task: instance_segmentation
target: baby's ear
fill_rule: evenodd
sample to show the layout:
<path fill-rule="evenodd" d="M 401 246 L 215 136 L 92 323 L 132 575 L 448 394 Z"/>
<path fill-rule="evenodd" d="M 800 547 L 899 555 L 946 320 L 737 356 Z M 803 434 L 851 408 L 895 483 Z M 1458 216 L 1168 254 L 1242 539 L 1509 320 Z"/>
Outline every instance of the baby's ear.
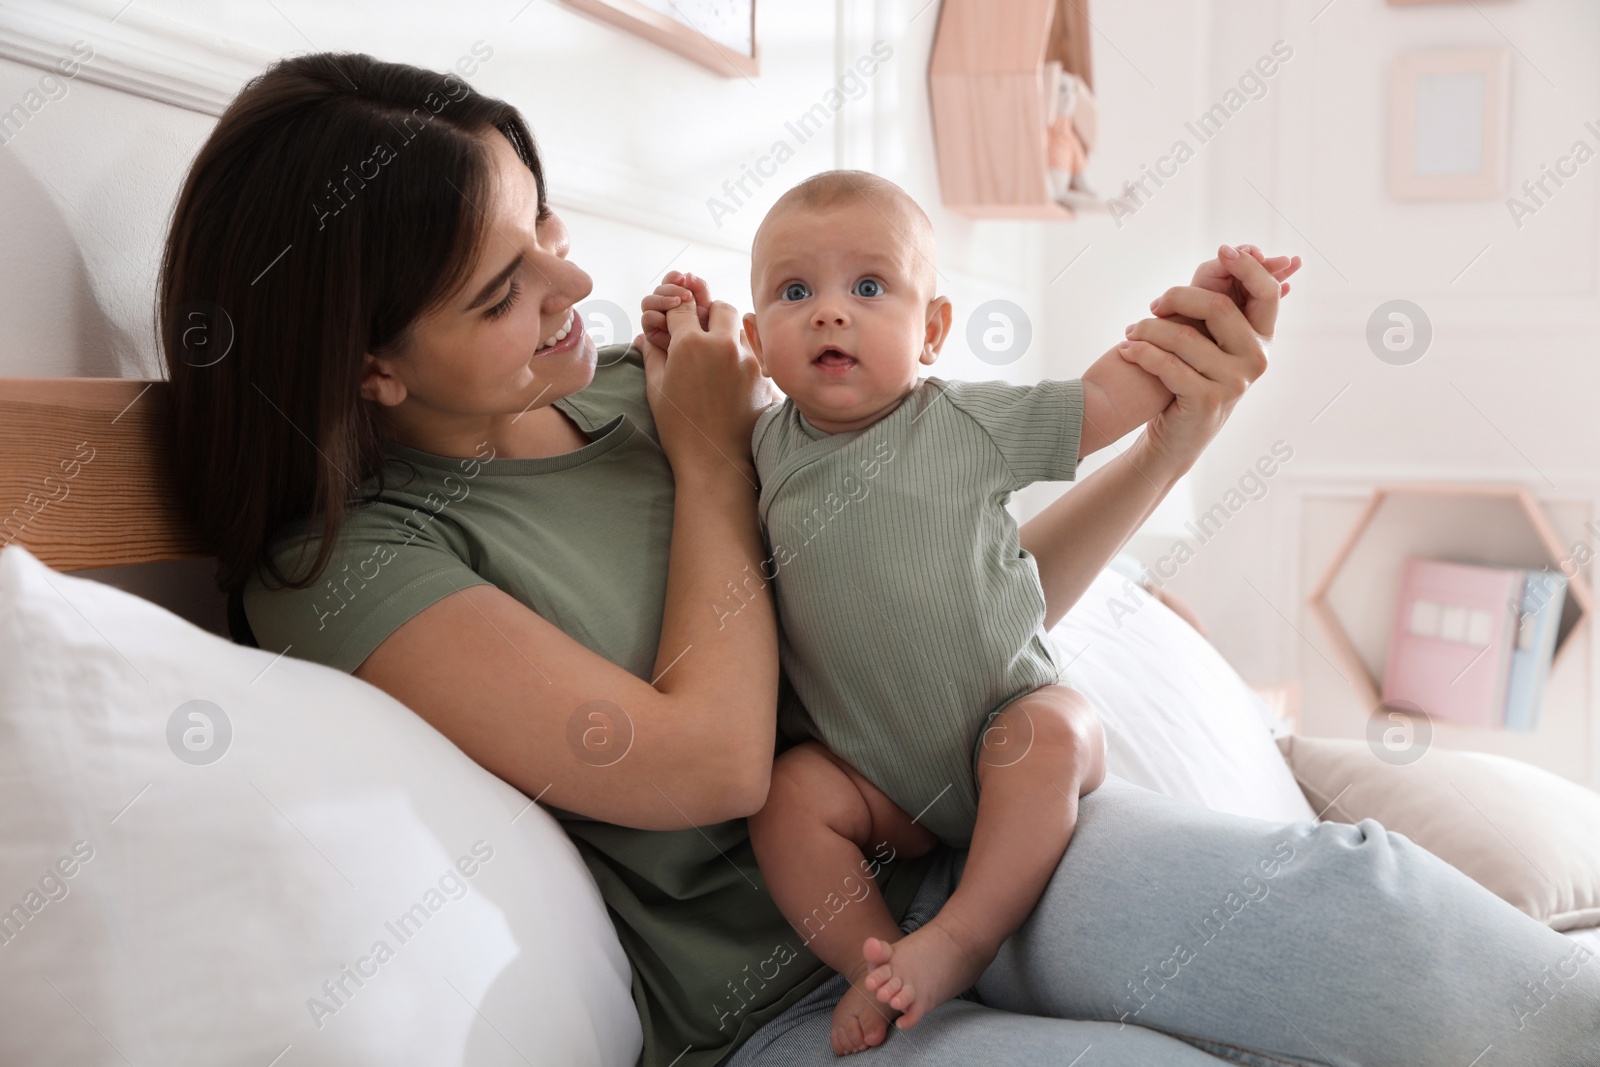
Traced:
<path fill-rule="evenodd" d="M 924 343 L 919 359 L 922 364 L 933 365 L 950 333 L 953 317 L 953 306 L 950 300 L 943 296 L 936 296 L 929 302 L 927 316 Z"/>
<path fill-rule="evenodd" d="M 763 351 L 758 331 L 756 316 L 752 313 L 746 313 L 742 319 L 745 338 L 764 376 L 771 378 L 764 359 Z"/>

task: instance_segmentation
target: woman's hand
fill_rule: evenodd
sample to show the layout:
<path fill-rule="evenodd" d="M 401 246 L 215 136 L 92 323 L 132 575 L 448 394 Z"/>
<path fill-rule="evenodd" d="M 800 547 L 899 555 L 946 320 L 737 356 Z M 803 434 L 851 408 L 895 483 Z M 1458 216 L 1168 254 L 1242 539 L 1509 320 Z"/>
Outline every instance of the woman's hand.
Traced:
<path fill-rule="evenodd" d="M 1132 388 L 1124 382 L 1117 420 L 1108 418 L 1102 427 L 1083 427 L 1084 442 L 1107 442 L 1150 419 L 1136 444 L 1084 479 L 1020 528 L 1020 545 L 1035 557 L 1046 604 L 1045 627 L 1053 627 L 1146 519 L 1217 432 L 1241 394 L 1265 368 L 1264 346 L 1275 327 L 1278 300 L 1289 290 L 1285 280 L 1299 268 L 1299 257 L 1266 257 L 1251 245 L 1223 247 L 1217 259 L 1200 265 L 1192 285 L 1171 290 L 1151 306 L 1157 317 L 1130 327 L 1128 347 L 1112 349 L 1091 371 L 1110 359 L 1137 366 L 1160 381 L 1158 389 L 1143 388 L 1152 379 L 1138 372 Z M 1100 377 L 1116 381 L 1120 376 L 1108 371 Z"/>
<path fill-rule="evenodd" d="M 1099 359 L 1081 376 L 1085 386 L 1085 407 L 1080 443 L 1080 459 L 1119 439 L 1158 415 L 1173 402 L 1173 394 L 1159 379 L 1120 357 L 1115 347 Z M 1222 257 L 1241 253 L 1255 259 L 1279 284 L 1279 298 L 1289 292 L 1287 280 L 1302 265 L 1298 256 L 1268 257 L 1253 245 L 1245 245 L 1220 247 L 1218 257 L 1200 264 L 1195 273 L 1192 286 L 1225 295 L 1244 310 L 1246 318 L 1260 335 L 1270 336 L 1275 325 L 1276 303 L 1268 307 L 1250 293 L 1234 275 Z M 1173 312 L 1163 312 L 1160 317 L 1177 324 L 1191 326 L 1205 338 L 1212 338 L 1204 321 Z"/>
<path fill-rule="evenodd" d="M 712 302 L 703 324 L 693 299 L 676 303 L 664 313 L 670 340 L 665 351 L 642 333 L 633 343 L 643 351 L 648 395 L 661 443 L 679 479 L 726 462 L 753 485 L 755 478 L 749 443 L 757 415 L 772 399 L 756 360 L 743 341 L 738 312 L 725 302 Z"/>
<path fill-rule="evenodd" d="M 1219 258 L 1238 294 L 1198 285 L 1171 288 L 1151 305 L 1155 316 L 1131 326 L 1119 355 L 1157 377 L 1175 395 L 1172 403 L 1149 423 L 1141 441 L 1147 459 L 1174 479 L 1189 469 L 1228 418 L 1241 395 L 1267 368 L 1266 348 L 1274 331 L 1281 288 L 1280 278 L 1254 256 L 1223 245 Z"/>
<path fill-rule="evenodd" d="M 1206 289 L 1227 296 L 1243 309 L 1247 319 L 1262 335 L 1270 337 L 1275 327 L 1276 304 L 1272 307 L 1272 320 L 1262 319 L 1265 310 L 1258 302 L 1252 303 L 1252 295 L 1237 279 L 1223 257 L 1234 248 L 1224 245 L 1219 248 L 1218 256 L 1198 265 L 1191 283 L 1195 287 Z M 1268 257 L 1253 244 L 1236 245 L 1236 251 L 1252 257 L 1279 282 L 1279 298 L 1289 294 L 1291 287 L 1287 279 L 1297 272 L 1303 263 L 1299 256 L 1284 256 Z M 1192 326 L 1205 332 L 1203 323 L 1178 315 L 1172 315 L 1173 320 Z"/>

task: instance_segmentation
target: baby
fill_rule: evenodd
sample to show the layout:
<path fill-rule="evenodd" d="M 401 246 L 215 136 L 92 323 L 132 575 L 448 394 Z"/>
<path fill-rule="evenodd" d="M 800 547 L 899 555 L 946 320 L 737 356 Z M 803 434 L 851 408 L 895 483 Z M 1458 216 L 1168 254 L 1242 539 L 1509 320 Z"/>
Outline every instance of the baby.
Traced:
<path fill-rule="evenodd" d="M 761 413 L 753 437 L 761 519 L 772 553 L 783 668 L 801 705 L 782 708 L 779 724 L 788 736 L 809 738 L 778 756 L 766 805 L 749 823 L 755 853 L 775 902 L 819 958 L 849 978 L 851 986 L 835 1010 L 830 1040 L 838 1055 L 880 1045 L 894 1012 L 902 1029 L 972 985 L 1033 908 L 1064 853 L 1076 822 L 1078 799 L 1104 779 L 1104 742 L 1080 695 L 1065 685 L 1063 656 L 1043 630 L 1045 603 L 1033 557 L 1024 552 L 1005 504 L 1012 492 L 1038 480 L 1072 480 L 1076 471 L 1087 383 L 1105 403 L 1169 394 L 1156 379 L 1124 359 L 1098 362 L 1082 379 L 1033 386 L 919 379 L 919 365 L 933 364 L 951 329 L 952 304 L 936 292 L 932 225 L 914 201 L 893 183 L 863 172 L 829 172 L 807 180 L 781 197 L 758 229 L 751 254 L 755 311 L 743 320 L 753 354 L 788 399 Z M 920 856 L 940 841 L 971 849 L 958 888 L 933 919 L 907 936 L 895 924 L 862 854 Z M 1084 770 L 1076 785 L 1065 774 L 1075 758 Z"/>
<path fill-rule="evenodd" d="M 1084 397 L 1082 381 L 1048 381 L 1034 387 L 919 379 L 919 366 L 933 363 L 951 328 L 952 303 L 936 293 L 932 226 L 920 209 L 897 185 L 864 173 L 831 173 L 812 178 L 781 198 L 759 228 L 751 254 L 755 313 L 745 317 L 746 334 L 761 366 L 788 398 L 761 414 L 753 438 L 763 524 L 775 561 L 782 664 L 804 710 L 785 715 L 784 732 L 811 737 L 777 759 L 767 805 L 750 822 L 753 846 L 774 900 L 819 956 L 853 983 L 834 1014 L 833 1046 L 841 1054 L 880 1044 L 886 1034 L 885 1003 L 908 1028 L 930 1009 L 969 988 L 1033 907 L 1068 845 L 1078 801 L 1055 786 L 1081 740 L 1073 726 L 1076 694 L 1064 686 L 1063 657 L 1043 631 L 1044 600 L 1033 560 L 1019 550 L 1017 527 L 1004 506 L 1011 492 L 1037 480 L 1071 480 L 1076 468 Z M 838 897 L 842 876 L 862 869 L 864 848 L 918 856 L 939 841 L 972 848 L 957 891 L 928 925 L 903 936 L 877 892 L 833 915 L 822 903 Z M 1082 753 L 1097 768 L 1081 791 L 1100 784 L 1104 752 Z"/>

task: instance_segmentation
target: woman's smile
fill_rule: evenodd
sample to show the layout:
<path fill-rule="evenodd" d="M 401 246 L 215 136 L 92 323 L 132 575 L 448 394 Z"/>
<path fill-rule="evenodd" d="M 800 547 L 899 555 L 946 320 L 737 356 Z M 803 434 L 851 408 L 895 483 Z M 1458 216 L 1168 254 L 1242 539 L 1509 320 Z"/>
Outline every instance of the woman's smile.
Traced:
<path fill-rule="evenodd" d="M 575 309 L 569 309 L 565 322 L 556 332 L 537 346 L 534 355 L 544 355 L 567 351 L 577 346 L 586 336 L 582 325 L 581 316 L 577 314 Z"/>
<path fill-rule="evenodd" d="M 583 316 L 574 308 L 568 312 L 565 323 L 536 346 L 526 364 L 537 378 L 558 374 L 557 368 L 585 364 L 592 368 L 598 358 L 598 350 L 594 340 L 584 327 Z M 574 382 L 574 388 L 581 388 L 588 383 L 588 374 L 593 374 L 590 370 L 581 382 Z"/>

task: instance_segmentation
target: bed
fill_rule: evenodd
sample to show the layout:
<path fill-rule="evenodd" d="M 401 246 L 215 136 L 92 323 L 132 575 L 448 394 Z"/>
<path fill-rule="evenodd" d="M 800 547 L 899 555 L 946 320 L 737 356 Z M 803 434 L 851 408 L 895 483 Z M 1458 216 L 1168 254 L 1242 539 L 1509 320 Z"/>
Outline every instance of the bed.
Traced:
<path fill-rule="evenodd" d="M 164 461 L 171 448 L 162 383 L 113 380 L 0 379 L 0 792 L 0 1062 L 219 1064 L 633 1064 L 641 1047 L 626 963 L 597 892 L 571 843 L 542 807 L 480 768 L 402 704 L 345 673 L 228 641 L 217 596 L 165 588 L 133 573 L 205 575 L 205 552 L 177 515 Z M 1073 681 L 1104 711 L 1112 770 L 1134 782 L 1220 810 L 1278 820 L 1363 815 L 1347 789 L 1331 800 L 1327 778 L 1361 753 L 1297 737 L 1195 630 L 1129 579 L 1124 559 L 1104 573 L 1052 635 L 1073 657 Z M 1600 831 L 1600 797 L 1520 765 L 1480 800 L 1492 819 L 1518 803 L 1570 809 L 1520 827 L 1517 844 L 1550 856 L 1522 907 L 1600 953 Z M 1405 790 L 1393 780 L 1363 786 L 1376 806 Z M 1133 611 L 1110 613 L 1113 597 Z"/>

